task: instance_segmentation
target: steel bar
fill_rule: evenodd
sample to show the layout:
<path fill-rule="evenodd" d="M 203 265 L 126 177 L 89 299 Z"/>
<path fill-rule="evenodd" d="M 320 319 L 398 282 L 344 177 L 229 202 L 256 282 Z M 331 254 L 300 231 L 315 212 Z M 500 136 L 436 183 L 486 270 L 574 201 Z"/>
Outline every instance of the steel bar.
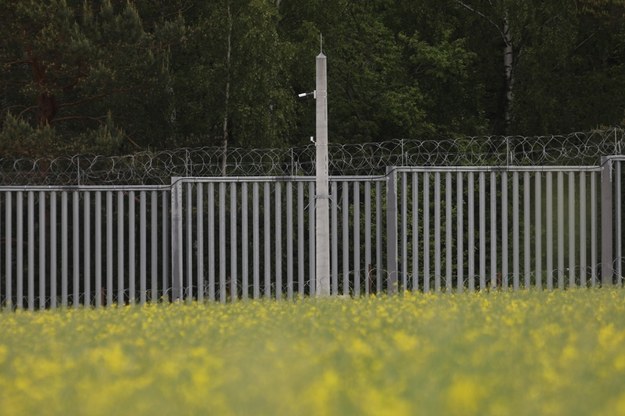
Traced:
<path fill-rule="evenodd" d="M 513 234 L 512 241 L 513 245 L 512 249 L 513 265 L 513 289 L 518 291 L 519 287 L 520 270 L 519 241 L 520 232 L 519 227 L 519 181 L 518 172 L 514 171 L 512 179 L 512 199 L 513 221 Z"/>
<path fill-rule="evenodd" d="M 419 289 L 419 215 L 419 174 L 415 172 L 412 175 L 412 214 L 413 218 L 412 227 L 413 246 L 412 255 L 413 262 L 412 267 L 412 289 L 415 291 Z"/>
<path fill-rule="evenodd" d="M 456 228 L 457 236 L 456 240 L 457 264 L 457 290 L 460 294 L 464 289 L 464 236 L 463 232 L 464 224 L 464 212 L 463 208 L 464 204 L 463 177 L 463 173 L 458 171 L 456 180 L 457 192 L 457 209 L 456 220 L 457 224 Z"/>
<path fill-rule="evenodd" d="M 28 310 L 32 311 L 35 307 L 35 294 L 34 287 L 35 269 L 34 265 L 35 253 L 35 220 L 34 197 L 34 191 L 29 191 L 27 195 L 28 213 L 28 255 L 27 259 L 28 263 L 28 286 L 27 290 L 28 296 Z"/>
<path fill-rule="evenodd" d="M 423 290 L 426 294 L 430 289 L 430 211 L 430 203 L 429 199 L 430 189 L 430 177 L 428 172 L 423 173 L 423 284 Z"/>
<path fill-rule="evenodd" d="M 259 230 L 260 226 L 259 221 L 260 214 L 259 213 L 259 183 L 253 183 L 252 188 L 252 218 L 253 224 L 252 226 L 253 242 L 253 299 L 260 299 L 260 235 Z"/>
<path fill-rule="evenodd" d="M 359 182 L 353 183 L 354 200 L 353 204 L 354 208 L 353 221 L 353 227 L 354 241 L 353 245 L 354 249 L 354 257 L 353 261 L 354 267 L 354 286 L 353 295 L 357 297 L 360 296 L 360 285 L 361 281 L 360 276 L 360 253 L 361 249 L 360 242 L 360 191 Z"/>
<path fill-rule="evenodd" d="M 573 287 L 576 286 L 576 278 L 575 274 L 576 272 L 575 241 L 575 226 L 576 228 L 575 219 L 575 176 L 573 172 L 569 172 L 568 196 L 569 196 L 568 200 L 569 230 L 568 228 L 569 240 L 569 287 Z"/>
<path fill-rule="evenodd" d="M 440 172 L 436 172 L 434 175 L 434 260 L 434 277 L 435 279 L 434 284 L 436 292 L 440 292 L 441 286 L 441 197 Z"/>
<path fill-rule="evenodd" d="M 248 182 L 243 182 L 241 190 L 241 211 L 242 209 L 241 217 L 242 261 L 242 267 L 241 271 L 242 275 L 242 299 L 246 301 L 249 297 L 249 231 L 248 208 Z M 292 249 L 291 253 L 287 255 L 292 258 Z M 290 234 L 292 236 L 292 229 Z"/>
<path fill-rule="evenodd" d="M 264 226 L 263 230 L 264 236 L 264 298 L 271 298 L 271 255 L 270 257 L 271 249 L 271 216 L 270 193 L 270 183 L 265 181 L 263 194 L 264 200 L 263 211 L 264 209 Z"/>
<path fill-rule="evenodd" d="M 316 216 L 315 209 L 315 182 L 311 181 L 309 184 L 309 225 L 309 283 L 310 286 L 309 295 L 314 296 L 316 292 L 315 263 L 315 249 L 316 245 L 315 234 L 316 225 L 315 220 Z"/>
<path fill-rule="evenodd" d="M 599 268 L 598 260 L 597 237 L 597 229 L 598 223 L 597 218 L 599 214 L 597 210 L 597 174 L 594 172 L 590 172 L 590 203 L 591 201 L 590 214 L 591 228 L 590 232 L 591 236 L 590 238 L 591 248 L 591 287 L 595 287 L 597 283 L 597 272 Z"/>
<path fill-rule="evenodd" d="M 480 232 L 479 241 L 479 264 L 480 274 L 479 278 L 480 284 L 480 290 L 486 290 L 486 209 L 486 196 L 485 172 L 479 172 L 479 234 Z"/>
<path fill-rule="evenodd" d="M 553 183 L 552 172 L 546 172 L 546 221 L 545 225 L 546 241 L 546 261 L 547 283 L 547 289 L 552 291 L 553 287 L 554 270 L 553 261 Z"/>
<path fill-rule="evenodd" d="M 129 213 L 128 218 L 129 223 L 128 230 L 128 262 L 129 292 L 128 296 L 129 300 L 129 304 L 135 304 L 135 298 L 136 264 L 136 226 L 135 221 L 136 215 L 135 208 L 135 191 L 129 191 L 128 208 Z M 140 233 L 143 228 L 144 227 L 140 227 Z"/>
<path fill-rule="evenodd" d="M 509 219 L 508 212 L 508 175 L 505 171 L 501 173 L 501 237 L 501 287 L 508 290 L 509 284 L 509 269 L 508 265 L 509 261 L 509 256 L 508 243 L 509 239 L 508 230 Z"/>
<path fill-rule="evenodd" d="M 90 192 L 88 191 L 83 194 L 84 201 L 83 199 L 83 245 L 84 249 L 83 258 L 83 283 L 84 297 L 83 306 L 91 306 L 91 236 L 91 203 Z M 96 262 L 96 267 L 100 266 Z"/>
<path fill-rule="evenodd" d="M 293 185 L 291 182 L 287 182 L 286 187 L 286 240 L 287 248 L 286 252 L 287 270 L 287 293 L 286 295 L 288 300 L 292 300 L 294 295 L 293 286 L 293 208 Z M 247 237 L 242 237 L 245 242 Z"/>
<path fill-rule="evenodd" d="M 579 233 L 580 261 L 579 274 L 581 287 L 587 287 L 587 239 L 586 230 L 587 226 L 586 219 L 586 202 L 587 198 L 586 189 L 586 173 L 580 173 L 579 184 L 580 189 L 579 196 L 579 223 L 580 221 L 579 227 L 580 235 Z"/>
<path fill-rule="evenodd" d="M 213 183 L 209 183 L 207 189 L 208 225 L 208 239 L 207 243 L 208 249 L 208 299 L 212 302 L 216 300 L 216 274 L 215 253 L 216 249 L 215 244 L 215 191 Z M 256 273 L 258 273 L 258 265 L 256 265 Z M 257 220 L 258 215 L 254 216 Z"/>
<path fill-rule="evenodd" d="M 401 254 L 401 269 L 402 283 L 401 290 L 407 290 L 408 261 L 408 225 L 407 227 L 408 220 L 407 197 L 408 192 L 407 179 L 408 174 L 404 172 L 400 174 L 401 176 Z"/>
<path fill-rule="evenodd" d="M 475 230 L 474 221 L 475 218 L 474 213 L 475 206 L 474 183 L 474 173 L 469 171 L 468 178 L 468 244 L 468 249 L 467 253 L 468 259 L 468 288 L 471 292 L 475 290 L 475 239 L 474 234 Z"/>
<path fill-rule="evenodd" d="M 65 308 L 68 306 L 68 234 L 67 236 L 68 228 L 68 196 L 66 191 L 61 192 L 61 237 L 60 235 L 61 243 L 61 306 Z"/>
<path fill-rule="evenodd" d="M 491 171 L 490 180 L 490 253 L 490 287 L 493 288 L 497 287 L 497 249 L 498 251 L 497 242 L 497 190 L 496 173 Z"/>
<path fill-rule="evenodd" d="M 146 191 L 140 191 L 139 204 L 140 202 L 140 231 L 139 229 L 140 237 L 140 260 L 139 264 L 140 276 L 140 302 L 142 305 L 146 303 L 147 299 L 147 213 L 146 215 L 147 207 L 147 200 Z M 134 233 L 134 229 L 130 230 Z"/>
<path fill-rule="evenodd" d="M 376 289 L 377 293 L 381 292 L 382 288 L 382 275 L 383 271 L 382 248 L 382 185 L 379 181 L 376 184 Z"/>
<path fill-rule="evenodd" d="M 13 241 L 12 224 L 12 200 L 13 192 L 6 192 L 5 195 L 6 208 L 5 215 L 5 241 L 8 242 L 5 246 L 5 279 L 6 307 L 10 309 L 13 305 L 12 301 L 13 291 L 12 283 L 13 277 L 13 265 L 14 263 L 12 255 L 12 244 L 9 242 Z M 55 242 L 51 245 L 55 247 Z"/>
<path fill-rule="evenodd" d="M 280 182 L 275 182 L 275 251 L 275 292 L 275 296 L 278 301 L 283 297 L 282 289 L 282 212 L 282 198 L 281 194 L 282 190 L 282 186 Z"/>
<path fill-rule="evenodd" d="M 364 271 L 365 281 L 365 295 L 369 295 L 370 290 L 371 256 L 371 182 L 365 182 L 364 191 L 364 198 L 365 233 L 364 237 L 365 241 L 365 261 L 364 265 L 365 269 Z"/>
<path fill-rule="evenodd" d="M 557 220 L 557 243 L 558 247 L 557 266 L 558 288 L 562 289 L 564 286 L 564 191 L 563 172 L 557 172 Z"/>
<path fill-rule="evenodd" d="M 218 221 L 219 229 L 219 241 L 218 245 L 219 249 L 219 288 L 220 302 L 225 304 L 227 297 L 227 275 L 226 258 L 227 254 L 226 229 L 226 183 L 219 183 L 219 223 Z"/>
<path fill-rule="evenodd" d="M 196 245 L 195 253 L 196 257 L 196 270 L 197 292 L 196 299 L 201 303 L 204 299 L 204 188 L 202 183 L 198 183 L 196 186 Z M 153 221 L 155 217 L 154 214 L 156 207 L 153 200 L 152 207 Z M 153 229 L 156 224 L 153 224 Z M 153 274 L 154 272 L 154 265 L 153 267 Z"/>
<path fill-rule="evenodd" d="M 105 291 L 106 295 L 106 305 L 109 306 L 113 304 L 113 276 L 114 270 L 113 259 L 113 215 L 114 217 L 113 208 L 113 199 L 111 190 L 106 192 L 106 208 L 107 212 L 106 219 L 107 250 L 106 285 Z M 61 228 L 62 232 L 61 235 L 61 239 L 64 240 L 64 232 L 65 228 L 62 223 Z M 62 203 L 62 209 L 64 204 Z"/>
<path fill-rule="evenodd" d="M 348 218 L 349 212 L 349 183 L 345 181 L 342 184 L 342 252 L 343 261 L 342 259 L 343 273 L 343 295 L 345 296 L 350 294 L 349 276 L 349 222 Z"/>
<path fill-rule="evenodd" d="M 535 200 L 534 202 L 535 214 L 535 287 L 540 290 L 542 287 L 542 276 L 543 272 L 542 267 L 542 258 L 543 254 L 542 245 L 542 229 L 543 231 L 542 222 L 542 178 L 540 172 L 535 172 Z"/>
<path fill-rule="evenodd" d="M 339 198 L 338 191 L 338 186 L 337 182 L 332 182 L 331 187 L 331 192 L 332 196 L 331 203 L 331 263 L 332 285 L 332 294 L 337 295 L 339 294 L 338 289 L 339 262 L 338 251 L 338 199 Z"/>
<path fill-rule="evenodd" d="M 230 278 L 231 282 L 230 289 L 230 296 L 232 303 L 238 299 L 238 244 L 237 203 L 238 199 L 237 190 L 237 183 L 230 183 L 230 233 L 229 237 L 230 243 Z"/>
<path fill-rule="evenodd" d="M 531 194 L 530 189 L 531 187 L 530 172 L 526 171 L 523 176 L 524 176 L 523 186 L 524 194 L 523 217 L 524 233 L 523 231 L 524 248 L 523 252 L 524 256 L 524 286 L 526 289 L 531 287 L 531 276 L 532 272 L 531 267 L 531 218 L 530 220 L 531 212 L 530 204 Z"/>
<path fill-rule="evenodd" d="M 95 246 L 95 297 L 94 302 L 97 309 L 103 305 L 102 293 L 103 295 L 102 286 L 102 271 L 103 267 L 102 258 L 102 191 L 95 191 L 95 222 L 94 226 L 95 240 L 94 238 Z"/>
<path fill-rule="evenodd" d="M 118 279 L 117 294 L 117 304 L 122 306 L 125 302 L 124 297 L 125 293 L 124 284 L 124 278 L 125 274 L 124 265 L 124 243 L 125 239 L 124 226 L 124 191 L 118 191 L 117 196 L 118 209 L 117 212 L 117 241 L 118 252 L 117 258 L 118 264 L 117 274 Z"/>
<path fill-rule="evenodd" d="M 452 230 L 453 219 L 452 216 L 452 196 L 453 192 L 452 183 L 452 176 L 451 172 L 446 172 L 446 183 L 445 190 L 446 200 L 445 204 L 446 214 L 445 213 L 446 229 L 445 255 L 446 261 L 446 283 L 445 288 L 448 293 L 451 293 L 453 284 L 452 281 L 452 249 L 453 251 Z"/>
<path fill-rule="evenodd" d="M 305 209 L 304 200 L 304 187 L 302 182 L 298 182 L 297 190 L 298 206 L 298 293 L 300 297 L 304 296 L 305 272 L 305 267 L 304 260 L 305 262 L 304 247 L 305 234 L 304 225 L 304 213 Z"/>
<path fill-rule="evenodd" d="M 23 192 L 19 191 L 16 195 L 16 221 L 15 223 L 16 229 L 16 305 L 17 309 L 23 309 L 23 294 L 24 272 L 23 250 L 24 246 L 23 241 L 23 227 L 24 223 L 23 216 Z"/>

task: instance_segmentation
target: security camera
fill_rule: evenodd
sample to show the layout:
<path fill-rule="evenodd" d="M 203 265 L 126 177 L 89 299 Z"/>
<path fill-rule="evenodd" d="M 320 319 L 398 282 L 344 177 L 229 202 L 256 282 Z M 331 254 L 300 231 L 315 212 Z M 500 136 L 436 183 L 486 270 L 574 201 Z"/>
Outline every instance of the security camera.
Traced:
<path fill-rule="evenodd" d="M 314 136 L 310 136 L 310 140 L 312 143 L 316 143 L 314 139 Z"/>

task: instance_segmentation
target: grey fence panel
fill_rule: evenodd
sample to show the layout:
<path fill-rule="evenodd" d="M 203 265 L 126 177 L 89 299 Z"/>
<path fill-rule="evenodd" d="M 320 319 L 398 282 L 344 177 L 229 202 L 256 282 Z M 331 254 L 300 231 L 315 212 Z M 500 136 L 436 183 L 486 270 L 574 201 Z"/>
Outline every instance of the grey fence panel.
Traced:
<path fill-rule="evenodd" d="M 592 286 L 596 280 L 599 268 L 598 257 L 598 231 L 597 222 L 600 215 L 596 201 L 599 167 L 583 167 L 551 167 L 547 168 L 515 167 L 397 168 L 401 179 L 412 175 L 412 186 L 400 186 L 397 199 L 402 205 L 398 221 L 400 242 L 412 241 L 412 248 L 406 252 L 410 258 L 400 258 L 400 273 L 406 273 L 403 263 L 412 263 L 413 280 L 422 291 L 482 290 L 492 287 L 513 288 L 553 288 L 556 275 L 557 287 Z M 617 241 L 622 241 L 622 233 L 614 238 L 617 259 L 619 254 Z M 556 193 L 553 184 L 554 172 L 557 176 Z M 441 267 L 441 261 L 445 261 L 444 279 Z M 615 180 L 615 195 L 619 195 L 616 189 L 620 184 Z M 431 265 L 435 273 L 430 277 Z M 433 288 L 428 284 L 433 277 Z M 445 239 L 441 238 L 444 227 Z M 621 230 L 622 224 L 614 228 Z M 616 205 L 615 212 L 621 209 Z"/>
<path fill-rule="evenodd" d="M 168 236 L 159 234 L 161 230 L 155 227 L 159 216 L 170 216 L 170 209 L 147 203 L 147 193 L 152 192 L 155 201 L 159 193 L 169 196 L 169 187 L 47 187 L 0 187 L 0 233 L 3 243 L 0 247 L 2 262 L 0 266 L 0 306 L 8 308 L 26 308 L 30 310 L 61 307 L 99 307 L 105 305 L 131 303 L 138 299 L 145 303 L 148 295 L 154 300 L 170 286 L 168 281 L 159 287 L 156 278 L 160 273 L 167 277 L 166 271 L 153 268 L 154 278 L 148 279 L 147 261 L 150 255 L 156 265 L 161 254 L 158 250 L 159 244 L 169 248 Z M 153 241 L 150 248 L 146 242 L 149 235 Z M 140 274 L 134 273 L 135 259 Z M 152 223 L 146 221 L 152 215 Z M 138 220 L 135 227 L 135 214 Z"/>
<path fill-rule="evenodd" d="M 295 295 L 304 296 L 315 294 L 315 240 L 314 217 L 315 188 L 314 178 L 300 177 L 219 178 L 178 178 L 183 200 L 181 215 L 186 220 L 181 224 L 185 240 L 173 243 L 180 244 L 180 249 L 172 250 L 182 263 L 182 279 L 185 283 L 184 300 L 201 300 L 200 287 L 208 293 L 207 299 L 223 302 L 251 298 L 293 299 Z M 386 177 L 331 177 L 331 228 L 329 244 L 331 248 L 332 293 L 358 296 L 364 293 L 373 293 L 378 290 L 373 270 L 387 270 L 377 261 L 385 261 L 384 256 L 371 254 L 382 252 L 382 238 L 384 225 L 379 219 L 384 211 L 382 194 Z M 373 236 L 379 234 L 381 238 L 373 240 Z M 216 282 L 211 276 L 219 276 Z"/>

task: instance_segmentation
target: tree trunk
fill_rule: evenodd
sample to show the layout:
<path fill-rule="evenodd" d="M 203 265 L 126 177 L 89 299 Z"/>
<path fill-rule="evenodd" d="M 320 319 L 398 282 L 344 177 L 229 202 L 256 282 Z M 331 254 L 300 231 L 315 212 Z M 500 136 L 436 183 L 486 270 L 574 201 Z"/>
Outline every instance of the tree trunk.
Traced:
<path fill-rule="evenodd" d="M 227 41 L 226 64 L 226 74 L 225 97 L 224 108 L 223 131 L 223 148 L 222 171 L 222 175 L 226 177 L 227 173 L 226 169 L 227 163 L 228 141 L 229 140 L 228 133 L 229 111 L 230 85 L 231 70 L 232 34 L 232 30 L 233 26 L 230 5 L 230 1 L 228 0 L 227 3 Z"/>
<path fill-rule="evenodd" d="M 503 130 L 503 134 L 508 134 L 509 132 L 512 119 L 512 110 L 514 95 L 513 96 L 514 80 L 514 67 L 515 61 L 512 36 L 511 37 L 507 11 L 504 12 L 503 25 L 504 48 L 503 53 L 504 75 L 505 85 L 504 89 L 503 112 L 503 119 L 504 123 Z"/>

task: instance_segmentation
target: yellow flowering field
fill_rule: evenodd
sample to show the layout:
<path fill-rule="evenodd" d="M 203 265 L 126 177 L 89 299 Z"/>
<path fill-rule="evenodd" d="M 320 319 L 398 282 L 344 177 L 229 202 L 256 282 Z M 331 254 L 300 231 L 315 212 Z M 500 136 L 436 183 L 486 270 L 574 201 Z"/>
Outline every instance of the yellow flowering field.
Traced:
<path fill-rule="evenodd" d="M 442 414 L 456 415 L 625 414 L 625 289 L 580 290 L 546 292 L 529 291 L 462 294 L 413 294 L 355 299 L 304 299 L 293 302 L 258 301 L 229 304 L 170 304 L 112 308 L 0 313 L 0 413 L 6 415 L 131 415 L 212 414 L 295 415 L 354 414 L 387 415 Z"/>

